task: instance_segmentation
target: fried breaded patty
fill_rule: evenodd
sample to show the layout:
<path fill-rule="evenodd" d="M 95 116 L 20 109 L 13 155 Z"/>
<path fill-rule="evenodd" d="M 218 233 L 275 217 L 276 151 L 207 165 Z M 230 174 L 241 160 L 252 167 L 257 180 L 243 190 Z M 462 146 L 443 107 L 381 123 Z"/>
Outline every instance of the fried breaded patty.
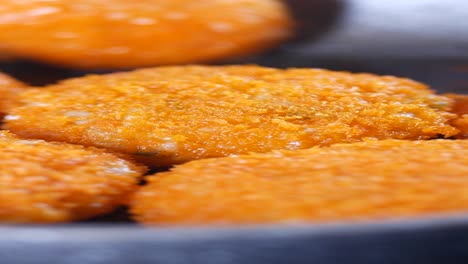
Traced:
<path fill-rule="evenodd" d="M 65 66 L 84 68 L 122 68 L 169 64 L 180 64 L 209 61 L 240 56 L 257 52 L 274 46 L 291 35 L 292 23 L 285 5 L 279 0 L 147 0 L 82 0 L 78 1 L 60 0 L 51 1 L 45 0 L 31 0 L 27 1 L 3 0 L 0 12 L 0 50 L 22 57 Z"/>
<path fill-rule="evenodd" d="M 23 91 L 26 86 L 26 85 L 19 81 L 7 75 L 0 72 L 0 117 L 2 117 L 5 112 L 6 112 L 8 107 L 13 99 L 19 92 Z"/>
<path fill-rule="evenodd" d="M 446 96 L 450 98 L 454 99 L 454 103 L 452 107 L 451 112 L 452 112 L 458 115 L 458 116 L 459 117 L 452 121 L 452 125 L 456 127 L 461 131 L 457 136 L 457 138 L 464 139 L 468 139 L 468 95 L 460 94 L 447 94 Z"/>
<path fill-rule="evenodd" d="M 141 188 L 133 197 L 131 210 L 137 220 L 147 224 L 233 224 L 287 222 L 291 221 L 322 222 L 340 220 L 363 220 L 405 217 L 441 213 L 468 211 L 468 140 L 440 140 L 420 141 L 384 140 L 345 144 L 337 144 L 329 147 L 292 151 L 277 151 L 265 154 L 253 154 L 195 161 L 177 166 L 169 172 L 162 173 L 148 178 L 149 184 Z"/>
<path fill-rule="evenodd" d="M 0 131 L 0 222 L 17 223 L 32 223 L 63 222 L 84 219 L 108 212 L 121 204 L 136 187 L 139 178 L 145 170 L 143 166 L 135 165 L 114 155 L 106 153 L 102 150 L 61 143 L 50 143 L 39 140 L 22 140 L 5 131 Z"/>
<path fill-rule="evenodd" d="M 459 132 L 447 122 L 456 115 L 443 111 L 449 109 L 450 99 L 435 95 L 424 85 L 407 79 L 367 74 L 355 74 L 315 69 L 294 69 L 284 70 L 254 66 L 189 66 L 185 67 L 164 67 L 72 79 L 41 89 L 33 89 L 22 94 L 16 107 L 6 117 L 5 127 L 25 138 L 36 138 L 108 148 L 115 151 L 133 154 L 141 161 L 153 166 L 165 166 L 197 159 L 252 152 L 266 152 L 276 149 L 299 149 L 342 142 L 354 142 L 366 137 L 406 139 L 427 139 L 440 136 L 451 137 Z"/>

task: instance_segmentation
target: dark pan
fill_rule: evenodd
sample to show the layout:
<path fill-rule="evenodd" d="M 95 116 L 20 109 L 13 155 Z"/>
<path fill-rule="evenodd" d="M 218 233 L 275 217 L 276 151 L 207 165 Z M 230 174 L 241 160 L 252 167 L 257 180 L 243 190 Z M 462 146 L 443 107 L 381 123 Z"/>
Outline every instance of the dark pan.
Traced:
<path fill-rule="evenodd" d="M 420 263 L 428 264 L 443 263 L 468 263 L 468 230 L 467 215 L 409 220 L 394 220 L 377 223 L 364 223 L 358 224 L 344 223 L 321 225 L 280 225 L 236 227 L 193 227 L 177 228 L 171 227 L 147 228 L 124 225 L 112 225 L 108 224 L 94 225 L 25 227 L 0 227 L 0 251 L 1 263 L 12 263 L 29 264 L 38 263 L 91 264 L 162 263 L 179 264 L 183 263 L 204 264 L 226 264 L 249 263 L 263 264 L 300 263 L 340 264 L 345 263 L 411 264 Z"/>

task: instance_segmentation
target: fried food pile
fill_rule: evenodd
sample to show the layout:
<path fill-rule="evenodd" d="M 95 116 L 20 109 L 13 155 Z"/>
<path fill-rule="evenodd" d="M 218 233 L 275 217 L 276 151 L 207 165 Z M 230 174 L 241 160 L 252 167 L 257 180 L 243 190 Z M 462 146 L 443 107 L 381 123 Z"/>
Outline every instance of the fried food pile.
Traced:
<path fill-rule="evenodd" d="M 170 64 L 181 64 L 221 60 L 257 53 L 275 46 L 291 35 L 293 23 L 284 4 L 277 0 L 237 0 L 233 1 L 219 0 L 98 0 L 82 0 L 78 1 L 60 0 L 51 1 L 41 0 L 18 1 L 14 0 L 2 0 L 0 11 L 0 52 L 23 58 L 36 60 L 41 62 L 69 67 L 86 69 L 99 68 L 123 68 Z"/>
<path fill-rule="evenodd" d="M 279 149 L 294 150 L 339 143 L 360 141 L 365 138 L 418 140 L 442 137 L 447 138 L 457 135 L 459 131 L 449 123 L 456 115 L 448 112 L 452 103 L 452 99 L 434 94 L 427 86 L 409 79 L 315 69 L 278 69 L 255 66 L 171 66 L 102 75 L 96 75 L 66 80 L 57 84 L 38 89 L 30 89 L 19 96 L 5 120 L 4 128 L 22 137 L 66 142 L 103 148 L 132 155 L 137 160 L 153 167 L 174 165 L 192 160 L 255 152 L 261 153 Z"/>
<path fill-rule="evenodd" d="M 468 141 L 462 139 L 466 137 L 466 95 L 437 95 L 423 84 L 404 78 L 313 69 L 278 69 L 252 66 L 169 66 L 70 79 L 45 87 L 28 88 L 7 76 L 2 77 L 0 110 L 5 112 L 0 140 L 0 222 L 15 223 L 44 223 L 77 221 L 109 213 L 121 205 L 129 205 L 134 220 L 149 225 L 186 224 L 228 224 L 353 221 L 465 212 L 468 208 Z M 168 171 L 142 177 L 147 168 L 142 163 L 155 168 L 178 165 Z M 141 182 L 149 182 L 143 186 L 137 186 Z"/>
<path fill-rule="evenodd" d="M 63 143 L 52 143 L 39 140 L 28 140 L 20 139 L 6 131 L 0 131 L 0 222 L 15 223 L 40 223 L 63 222 L 85 219 L 109 212 L 126 202 L 127 196 L 136 189 L 139 178 L 146 170 L 145 166 L 136 165 L 118 156 L 106 152 L 100 149 L 90 148 Z"/>

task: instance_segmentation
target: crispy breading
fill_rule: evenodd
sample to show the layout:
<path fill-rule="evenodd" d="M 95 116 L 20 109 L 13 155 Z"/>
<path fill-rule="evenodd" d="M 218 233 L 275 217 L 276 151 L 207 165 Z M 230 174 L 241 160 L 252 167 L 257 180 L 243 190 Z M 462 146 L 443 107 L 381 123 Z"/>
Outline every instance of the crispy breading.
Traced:
<path fill-rule="evenodd" d="M 5 131 L 0 131 L 0 222 L 15 223 L 41 223 L 70 221 L 84 219 L 109 212 L 127 200 L 129 194 L 135 190 L 139 178 L 146 169 L 142 166 L 135 164 L 99 149 L 90 148 L 62 143 L 50 143 L 40 140 L 22 140 Z"/>
<path fill-rule="evenodd" d="M 448 123 L 456 115 L 446 112 L 452 100 L 436 95 L 424 85 L 407 79 L 367 74 L 355 74 L 317 69 L 292 69 L 284 70 L 254 66 L 186 66 L 153 68 L 129 72 L 90 76 L 68 80 L 45 88 L 29 90 L 21 95 L 17 106 L 12 109 L 6 119 L 4 127 L 25 138 L 36 138 L 108 148 L 114 151 L 132 154 L 139 160 L 153 166 L 166 166 L 197 159 L 252 152 L 266 152 L 276 149 L 300 149 L 343 142 L 355 142 L 367 137 L 382 139 L 428 139 L 440 136 L 450 137 L 460 132 Z"/>
<path fill-rule="evenodd" d="M 468 95 L 462 94 L 447 94 L 446 96 L 454 100 L 454 103 L 450 111 L 458 115 L 458 118 L 452 120 L 452 125 L 456 127 L 461 131 L 456 137 L 460 139 L 468 139 Z"/>
<path fill-rule="evenodd" d="M 461 131 L 456 137 L 456 138 L 461 139 L 468 139 L 468 114 L 463 114 L 465 115 L 462 115 L 458 118 L 455 120 L 451 123 Z"/>
<path fill-rule="evenodd" d="M 254 53 L 270 48 L 292 35 L 292 21 L 284 4 L 278 0 L 237 0 L 233 1 L 219 0 L 98 0 L 82 0 L 78 1 L 60 0 L 51 1 L 41 0 L 18 1 L 14 0 L 3 0 L 0 12 L 0 50 L 22 57 L 64 66 L 83 68 L 123 68 L 170 64 L 182 64 L 232 58 Z"/>
<path fill-rule="evenodd" d="M 292 151 L 275 151 L 271 153 L 245 155 L 195 161 L 180 165 L 167 172 L 148 177 L 148 185 L 141 188 L 133 197 L 131 210 L 137 220 L 149 225 L 166 224 L 241 224 L 287 222 L 293 221 L 306 222 L 323 222 L 347 220 L 359 221 L 449 213 L 468 212 L 468 140 L 436 140 L 420 141 L 384 140 L 345 144 L 337 144 L 329 147 Z"/>
<path fill-rule="evenodd" d="M 0 72 L 0 117 L 2 117 L 11 103 L 14 98 L 19 92 L 23 91 L 26 86 L 25 84 L 5 74 Z"/>

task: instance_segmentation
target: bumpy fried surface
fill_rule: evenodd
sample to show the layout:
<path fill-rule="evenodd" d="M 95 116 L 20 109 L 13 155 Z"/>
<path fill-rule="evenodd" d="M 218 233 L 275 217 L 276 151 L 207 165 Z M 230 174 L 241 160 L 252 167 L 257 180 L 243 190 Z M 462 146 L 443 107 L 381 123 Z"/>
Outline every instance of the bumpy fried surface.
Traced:
<path fill-rule="evenodd" d="M 196 161 L 177 166 L 171 171 L 149 177 L 149 183 L 136 193 L 132 202 L 132 211 L 138 221 L 149 224 L 267 223 L 272 222 L 305 221 L 318 222 L 338 220 L 361 220 L 405 217 L 446 212 L 468 211 L 468 140 L 444 140 L 416 141 L 384 140 L 347 144 L 337 144 L 327 148 L 316 148 L 294 151 L 277 151 L 266 154 L 254 154 Z"/>
<path fill-rule="evenodd" d="M 0 222 L 31 223 L 62 222 L 83 219 L 109 212 L 127 199 L 128 194 L 135 190 L 138 178 L 146 169 L 98 149 L 84 149 L 83 147 L 61 143 L 48 143 L 41 140 L 21 140 L 7 132 L 0 130 Z"/>
<path fill-rule="evenodd" d="M 19 92 L 23 91 L 26 86 L 26 85 L 20 82 L 5 74 L 1 73 L 0 74 L 0 117 L 4 116 L 3 115 L 7 110 L 13 99 Z"/>
<path fill-rule="evenodd" d="M 461 132 L 458 136 L 457 134 L 457 138 L 462 139 L 468 139 L 468 114 L 464 114 L 457 119 L 453 121 L 453 125 L 458 128 Z"/>
<path fill-rule="evenodd" d="M 72 79 L 43 89 L 30 90 L 22 94 L 16 106 L 6 118 L 5 127 L 26 138 L 37 138 L 103 147 L 116 151 L 135 154 L 138 159 L 150 165 L 163 166 L 185 162 L 189 160 L 252 152 L 267 152 L 274 149 L 299 149 L 342 142 L 354 142 L 366 137 L 408 139 L 427 139 L 442 135 L 449 137 L 459 132 L 447 123 L 456 116 L 442 110 L 448 109 L 450 99 L 434 95 L 426 86 L 411 80 L 387 76 L 381 77 L 369 74 L 354 74 L 315 69 L 295 69 L 283 70 L 253 66 L 232 66 L 218 67 L 193 66 L 189 67 L 164 67 L 121 73 Z"/>
<path fill-rule="evenodd" d="M 51 1 L 45 0 L 31 0 L 27 1 L 3 0 L 0 10 L 0 49 L 24 57 L 61 65 L 84 68 L 129 67 L 209 61 L 253 53 L 275 45 L 286 38 L 291 34 L 291 20 L 284 5 L 278 0 L 152 0 L 82 0 L 78 1 L 60 0 Z"/>
<path fill-rule="evenodd" d="M 447 94 L 446 96 L 450 98 L 454 99 L 454 103 L 452 107 L 451 112 L 452 112 L 458 115 L 458 118 L 452 121 L 452 125 L 458 128 L 458 129 L 462 132 L 457 135 L 457 138 L 464 139 L 468 139 L 468 95 L 458 94 Z"/>

